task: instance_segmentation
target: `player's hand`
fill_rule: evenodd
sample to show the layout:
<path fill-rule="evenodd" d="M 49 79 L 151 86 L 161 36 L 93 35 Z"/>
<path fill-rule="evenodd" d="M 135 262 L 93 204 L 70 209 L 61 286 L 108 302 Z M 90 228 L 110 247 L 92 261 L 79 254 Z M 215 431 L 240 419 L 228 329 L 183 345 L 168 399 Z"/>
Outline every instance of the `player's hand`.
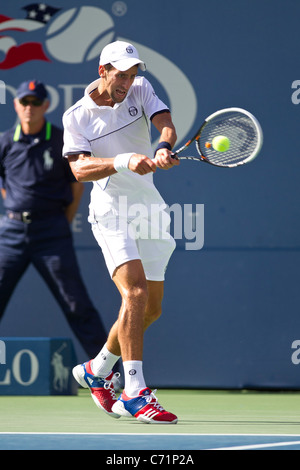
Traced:
<path fill-rule="evenodd" d="M 163 148 L 164 149 L 159 149 L 156 153 L 154 160 L 154 162 L 158 168 L 165 170 L 167 170 L 171 168 L 176 165 L 176 166 L 180 164 L 179 160 L 175 158 L 172 158 L 172 153 L 170 150 Z"/>
<path fill-rule="evenodd" d="M 155 162 L 147 157 L 147 156 L 139 154 L 135 154 L 133 155 L 132 155 L 129 161 L 128 168 L 132 171 L 141 175 L 144 175 L 156 171 L 156 166 Z"/>

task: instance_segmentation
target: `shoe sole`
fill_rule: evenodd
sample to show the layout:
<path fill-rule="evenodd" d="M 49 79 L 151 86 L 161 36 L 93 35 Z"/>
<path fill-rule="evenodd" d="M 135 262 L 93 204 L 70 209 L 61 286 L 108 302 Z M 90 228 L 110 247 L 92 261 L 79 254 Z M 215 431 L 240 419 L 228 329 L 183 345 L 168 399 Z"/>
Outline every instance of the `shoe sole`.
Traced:
<path fill-rule="evenodd" d="M 121 416 L 115 412 L 113 410 L 113 406 L 111 412 L 108 411 L 103 407 L 102 406 L 94 395 L 91 392 L 91 396 L 96 406 L 103 411 L 109 416 L 115 419 L 119 419 Z"/>
<path fill-rule="evenodd" d="M 122 401 L 119 400 L 113 405 L 112 410 L 113 412 L 118 414 L 120 416 L 134 418 L 136 417 L 126 410 Z M 177 424 L 178 420 L 177 418 L 172 421 L 157 421 L 143 415 L 139 415 L 136 419 L 141 422 L 147 424 L 162 424 L 166 425 L 171 424 Z"/>
<path fill-rule="evenodd" d="M 90 388 L 85 381 L 81 375 L 82 367 L 81 365 L 78 365 L 73 368 L 72 372 L 73 376 L 78 383 L 84 388 L 86 389 L 90 389 Z M 120 418 L 120 415 L 113 412 L 114 411 L 110 412 L 103 408 L 91 391 L 91 396 L 93 400 L 97 407 L 103 411 L 108 415 L 113 418 L 117 419 Z"/>
<path fill-rule="evenodd" d="M 72 373 L 75 380 L 84 388 L 89 388 L 87 384 L 80 374 L 80 369 L 81 371 L 82 367 L 81 365 L 77 365 L 72 369 Z"/>
<path fill-rule="evenodd" d="M 134 417 L 131 413 L 126 410 L 123 403 L 119 400 L 117 400 L 112 407 L 112 411 L 120 416 L 133 418 Z"/>

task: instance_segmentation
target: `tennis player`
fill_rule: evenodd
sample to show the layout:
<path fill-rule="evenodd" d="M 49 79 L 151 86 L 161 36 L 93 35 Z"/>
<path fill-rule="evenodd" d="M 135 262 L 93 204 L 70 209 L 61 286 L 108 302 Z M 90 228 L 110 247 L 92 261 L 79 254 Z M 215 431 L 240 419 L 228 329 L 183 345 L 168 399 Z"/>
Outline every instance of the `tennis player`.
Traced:
<path fill-rule="evenodd" d="M 99 67 L 99 78 L 87 87 L 83 97 L 63 115 L 64 133 L 64 156 L 68 158 L 72 171 L 79 182 L 93 181 L 89 217 L 94 235 L 102 250 L 109 272 L 121 295 L 122 303 L 118 318 L 112 327 L 105 346 L 93 360 L 77 366 L 73 370 L 74 377 L 84 387 L 89 387 L 95 404 L 113 417 L 132 416 L 145 423 L 176 423 L 178 417 L 162 408 L 154 394 L 146 385 L 143 373 L 143 332 L 161 315 L 165 270 L 175 246 L 174 240 L 167 231 L 165 223 L 158 223 L 166 220 L 165 203 L 153 182 L 153 174 L 157 168 L 169 170 L 180 163 L 171 157 L 171 150 L 176 140 L 176 133 L 168 107 L 157 97 L 150 83 L 143 77 L 137 77 L 139 68 L 145 70 L 145 63 L 139 59 L 138 51 L 133 45 L 122 41 L 116 41 L 106 46 L 101 53 Z M 122 356 L 125 379 L 125 389 L 117 401 L 113 385 L 113 365 Z M 151 146 L 150 127 L 151 121 L 160 133 L 160 141 L 154 156 Z"/>

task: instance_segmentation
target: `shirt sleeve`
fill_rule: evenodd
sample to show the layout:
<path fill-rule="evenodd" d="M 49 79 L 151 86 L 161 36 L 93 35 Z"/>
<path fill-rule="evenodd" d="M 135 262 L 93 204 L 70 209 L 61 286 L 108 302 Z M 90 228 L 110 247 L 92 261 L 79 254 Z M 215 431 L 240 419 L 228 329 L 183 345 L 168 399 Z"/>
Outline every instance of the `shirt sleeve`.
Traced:
<path fill-rule="evenodd" d="M 141 84 L 141 90 L 140 88 L 141 95 L 141 99 L 144 111 L 148 118 L 152 120 L 155 115 L 164 112 L 170 112 L 169 108 L 164 102 L 159 99 L 150 83 L 147 79 L 143 77 Z"/>
<path fill-rule="evenodd" d="M 76 118 L 76 113 L 72 109 L 64 113 L 63 117 L 64 137 L 63 153 L 63 157 L 67 157 L 69 155 L 83 153 L 91 155 L 91 149 L 89 141 L 84 137 L 80 130 L 80 126 Z"/>

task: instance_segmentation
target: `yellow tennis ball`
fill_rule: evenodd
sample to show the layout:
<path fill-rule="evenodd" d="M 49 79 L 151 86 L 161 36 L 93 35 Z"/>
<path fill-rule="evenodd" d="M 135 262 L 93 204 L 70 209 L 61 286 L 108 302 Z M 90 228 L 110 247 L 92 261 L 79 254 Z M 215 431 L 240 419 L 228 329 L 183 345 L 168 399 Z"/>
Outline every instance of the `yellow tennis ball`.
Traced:
<path fill-rule="evenodd" d="M 223 152 L 227 151 L 230 147 L 230 140 L 225 136 L 219 135 L 221 136 L 216 136 L 212 141 L 212 145 L 214 149 L 215 150 L 219 152 Z"/>

